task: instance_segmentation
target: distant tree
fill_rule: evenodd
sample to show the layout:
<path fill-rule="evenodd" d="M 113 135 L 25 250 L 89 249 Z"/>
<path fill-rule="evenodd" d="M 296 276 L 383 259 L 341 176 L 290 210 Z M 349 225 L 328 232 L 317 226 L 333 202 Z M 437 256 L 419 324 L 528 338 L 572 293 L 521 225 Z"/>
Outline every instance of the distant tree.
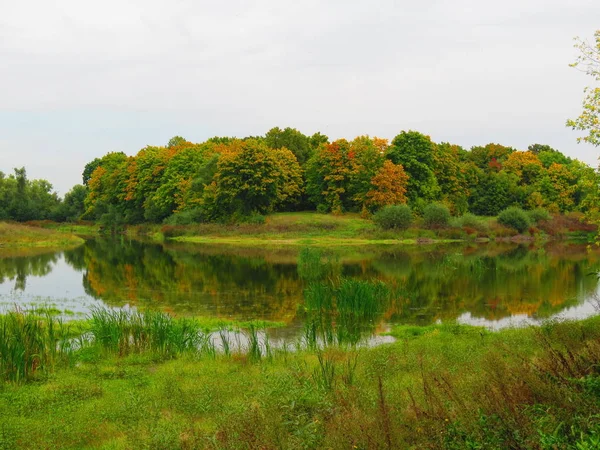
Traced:
<path fill-rule="evenodd" d="M 365 204 L 367 193 L 373 189 L 372 180 L 377 174 L 383 166 L 385 159 L 380 147 L 376 146 L 376 141 L 368 136 L 359 136 L 349 143 L 347 155 L 348 174 L 347 189 L 346 187 L 347 194 L 344 204 L 344 209 L 360 211 Z"/>
<path fill-rule="evenodd" d="M 554 195 L 551 198 L 556 204 L 561 212 L 565 212 L 571 210 L 575 203 L 574 196 L 576 189 L 576 185 L 577 181 L 575 175 L 571 172 L 567 166 L 560 164 L 553 163 L 548 169 L 548 175 L 552 185 Z"/>
<path fill-rule="evenodd" d="M 469 193 L 463 160 L 467 152 L 460 146 L 447 143 L 440 143 L 435 146 L 434 151 L 434 163 L 433 168 L 435 176 L 441 192 L 441 200 L 450 207 L 451 212 L 455 214 L 464 214 L 467 210 Z"/>
<path fill-rule="evenodd" d="M 543 144 L 539 144 L 535 143 L 537 144 L 532 144 L 528 146 L 528 150 L 532 153 L 536 155 L 539 155 L 539 153 L 544 152 L 554 152 L 558 151 L 554 149 L 548 145 Z"/>
<path fill-rule="evenodd" d="M 108 212 L 109 206 L 112 206 L 111 210 L 114 215 L 124 216 L 126 191 L 129 174 L 127 169 L 130 159 L 123 152 L 111 152 L 102 157 L 96 168 L 93 172 L 88 182 L 89 191 L 85 202 L 86 210 L 84 217 L 90 219 L 98 219 Z"/>
<path fill-rule="evenodd" d="M 313 134 L 310 138 L 311 151 L 314 152 L 320 145 L 329 143 L 329 138 L 325 135 L 324 135 L 319 132 Z"/>
<path fill-rule="evenodd" d="M 207 144 L 194 145 L 190 144 L 180 150 L 166 161 L 166 166 L 163 172 L 156 190 L 150 192 L 144 202 L 144 216 L 146 220 L 160 222 L 174 212 L 197 206 L 200 202 L 204 186 L 211 181 L 216 169 L 216 162 L 209 178 L 202 184 L 200 190 L 194 182 L 206 168 L 206 165 L 215 154 L 212 150 L 215 145 Z"/>
<path fill-rule="evenodd" d="M 542 174 L 542 164 L 537 155 L 530 151 L 515 151 L 509 155 L 504 164 L 504 171 L 515 174 L 519 179 L 519 184 L 524 185 L 533 185 Z"/>
<path fill-rule="evenodd" d="M 243 141 L 239 148 L 223 153 L 219 159 L 217 172 L 212 183 L 206 187 L 204 197 L 206 207 L 211 218 L 227 218 L 236 214 L 247 215 L 253 212 L 264 213 L 270 212 L 279 204 L 291 201 L 300 195 L 302 187 L 302 181 L 300 167 L 294 155 L 288 150 L 284 148 L 274 151 L 261 142 L 253 140 Z"/>
<path fill-rule="evenodd" d="M 349 162 L 349 153 L 350 143 L 344 139 L 340 139 L 330 144 L 320 146 L 308 162 L 306 170 L 306 191 L 311 201 L 318 209 L 333 211 L 337 213 L 342 212 L 345 205 L 349 204 L 348 185 L 351 170 Z"/>
<path fill-rule="evenodd" d="M 100 165 L 101 161 L 101 158 L 95 158 L 95 159 L 85 165 L 84 172 L 83 170 L 82 177 L 83 185 L 88 186 L 89 181 L 92 175 L 96 168 Z"/>
<path fill-rule="evenodd" d="M 171 148 L 184 145 L 189 143 L 187 140 L 180 136 L 174 136 L 169 140 L 167 144 L 167 148 Z"/>
<path fill-rule="evenodd" d="M 476 186 L 473 186 L 473 192 L 469 199 L 469 210 L 475 214 L 491 216 L 497 215 L 500 211 L 515 203 L 516 193 L 518 189 L 517 182 L 518 178 L 513 174 L 509 174 L 503 171 L 496 173 L 490 173 L 483 175 Z"/>
<path fill-rule="evenodd" d="M 52 218 L 53 213 L 59 205 L 60 201 L 56 193 L 52 191 L 52 185 L 46 180 L 41 179 L 29 180 L 27 176 L 26 168 L 14 168 L 14 174 L 7 177 L 0 171 L 0 220 L 4 220 L 8 219 L 18 221 L 39 220 L 43 220 Z"/>
<path fill-rule="evenodd" d="M 469 160 L 473 161 L 478 167 L 485 170 L 489 169 L 491 164 L 496 167 L 496 171 L 501 170 L 503 164 L 510 154 L 515 151 L 513 148 L 497 144 L 491 143 L 484 146 L 478 146 L 472 147 L 468 155 Z"/>
<path fill-rule="evenodd" d="M 125 190 L 126 195 L 125 200 L 124 218 L 127 223 L 137 223 L 143 221 L 148 199 L 157 191 L 162 184 L 162 176 L 171 158 L 176 154 L 178 147 L 156 147 L 148 146 L 138 152 L 136 156 L 128 161 L 127 170 L 128 175 Z"/>
<path fill-rule="evenodd" d="M 394 138 L 386 154 L 386 158 L 390 160 L 395 164 L 402 165 L 409 177 L 407 190 L 407 194 L 410 201 L 415 202 L 418 198 L 427 201 L 437 199 L 441 193 L 433 170 L 434 162 L 434 152 L 435 144 L 431 141 L 430 137 L 415 131 L 403 131 Z"/>
<path fill-rule="evenodd" d="M 85 211 L 85 202 L 88 192 L 88 187 L 81 185 L 75 185 L 70 191 L 66 193 L 62 201 L 54 213 L 54 219 L 58 221 L 67 221 L 72 222 L 77 220 L 82 216 Z"/>
<path fill-rule="evenodd" d="M 300 165 L 303 166 L 311 155 L 311 143 L 310 138 L 299 131 L 295 129 L 288 127 L 282 130 L 278 127 L 274 127 L 265 134 L 265 142 L 268 147 L 275 149 L 286 148 L 290 150 L 295 156 Z"/>
<path fill-rule="evenodd" d="M 408 176 L 401 165 L 397 165 L 387 159 L 371 180 L 371 188 L 366 195 L 366 207 L 377 209 L 387 205 L 396 205 L 407 203 L 406 190 L 408 182 Z"/>

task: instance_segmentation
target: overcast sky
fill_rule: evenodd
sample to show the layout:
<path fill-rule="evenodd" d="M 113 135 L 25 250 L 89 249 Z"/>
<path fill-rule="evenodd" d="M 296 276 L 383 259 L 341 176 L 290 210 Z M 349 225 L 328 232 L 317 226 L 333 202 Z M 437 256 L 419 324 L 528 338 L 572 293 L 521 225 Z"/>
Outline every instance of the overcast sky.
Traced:
<path fill-rule="evenodd" d="M 596 167 L 600 148 L 576 143 L 577 133 L 564 126 L 566 120 L 579 114 L 584 87 L 594 80 L 567 65 L 578 55 L 572 44 L 574 35 L 590 39 L 600 26 L 599 0 L 483 0 L 363 1 L 269 0 L 253 1 L 101 0 L 0 0 L 0 170 L 8 174 L 15 167 L 26 166 L 30 178 L 47 178 L 62 195 L 80 181 L 84 164 L 112 150 L 132 155 L 147 145 L 163 145 L 175 134 L 197 143 L 216 135 L 238 136 L 261 135 L 274 126 L 292 126 L 309 135 L 319 130 L 333 139 L 367 134 L 391 139 L 402 130 L 414 129 L 430 135 L 435 142 L 446 141 L 469 147 L 494 142 L 522 149 L 533 143 L 545 143 Z"/>

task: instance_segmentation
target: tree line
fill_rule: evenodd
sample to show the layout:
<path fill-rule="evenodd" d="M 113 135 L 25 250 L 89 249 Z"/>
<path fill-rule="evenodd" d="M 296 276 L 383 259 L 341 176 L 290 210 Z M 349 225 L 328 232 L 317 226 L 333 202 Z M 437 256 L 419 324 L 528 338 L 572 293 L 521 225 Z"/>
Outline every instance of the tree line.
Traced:
<path fill-rule="evenodd" d="M 192 143 L 177 135 L 164 146 L 146 146 L 133 157 L 121 152 L 111 152 L 88 163 L 83 172 L 83 185 L 76 186 L 61 200 L 51 193 L 51 185 L 43 180 L 28 181 L 22 168 L 9 177 L 0 176 L 0 217 L 18 220 L 44 219 L 67 220 L 82 219 L 133 224 L 147 222 L 159 223 L 165 221 L 174 223 L 223 221 L 234 222 L 277 211 L 315 210 L 321 212 L 360 212 L 367 216 L 387 205 L 408 203 L 417 214 L 428 204 L 435 202 L 444 203 L 455 216 L 469 212 L 479 215 L 495 215 L 511 205 L 526 209 L 545 208 L 551 212 L 587 211 L 596 206 L 598 175 L 593 168 L 546 145 L 532 144 L 525 152 L 498 144 L 472 147 L 469 151 L 456 144 L 433 142 L 430 137 L 416 131 L 403 131 L 391 141 L 375 137 L 361 136 L 352 140 L 340 139 L 331 142 L 328 137 L 319 133 L 308 136 L 293 128 L 275 128 L 263 135 L 244 138 L 214 137 L 202 143 Z"/>
<path fill-rule="evenodd" d="M 35 220 L 76 221 L 81 217 L 85 210 L 84 202 L 88 192 L 87 188 L 81 185 L 76 185 L 61 199 L 53 189 L 52 184 L 48 181 L 43 179 L 29 180 L 25 168 L 14 168 L 14 173 L 7 175 L 0 170 L 0 220 L 13 220 L 21 222 Z"/>

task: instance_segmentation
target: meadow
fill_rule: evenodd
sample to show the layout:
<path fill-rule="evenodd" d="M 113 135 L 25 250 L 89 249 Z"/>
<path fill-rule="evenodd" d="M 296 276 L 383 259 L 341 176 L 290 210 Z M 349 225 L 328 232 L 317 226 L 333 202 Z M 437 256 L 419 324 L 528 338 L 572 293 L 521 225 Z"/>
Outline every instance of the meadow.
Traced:
<path fill-rule="evenodd" d="M 83 243 L 83 239 L 76 236 L 71 232 L 58 231 L 35 226 L 14 223 L 0 222 L 0 248 L 29 247 L 60 248 L 71 247 Z"/>
<path fill-rule="evenodd" d="M 159 240 L 165 239 L 173 241 L 209 244 L 224 244 L 250 246 L 300 246 L 313 245 L 333 247 L 338 246 L 383 245 L 430 243 L 445 243 L 463 241 L 471 242 L 476 241 L 483 242 L 499 240 L 563 240 L 594 241 L 597 226 L 584 223 L 582 214 L 572 213 L 564 215 L 556 214 L 532 224 L 526 231 L 522 233 L 499 223 L 497 217 L 489 217 L 468 215 L 450 218 L 445 225 L 431 227 L 427 226 L 420 217 L 415 217 L 410 227 L 403 229 L 384 229 L 374 223 L 372 219 L 362 217 L 357 213 L 333 214 L 323 214 L 312 212 L 296 212 L 294 213 L 275 213 L 267 216 L 260 223 L 177 225 L 150 226 L 144 225 L 129 228 L 129 233 L 150 235 Z"/>
<path fill-rule="evenodd" d="M 271 347 L 262 334 L 267 324 L 241 324 L 239 329 L 247 339 L 239 348 L 222 344 L 231 340 L 224 325 L 170 317 L 164 313 L 97 310 L 84 321 L 66 322 L 42 311 L 17 311 L 0 316 L 0 448 L 101 448 L 105 449 L 240 448 L 564 448 L 593 449 L 600 445 L 600 319 L 596 317 L 578 322 L 554 322 L 541 327 L 490 332 L 482 328 L 450 324 L 421 327 L 396 326 L 391 332 L 396 342 L 371 348 L 347 342 L 306 341 Z"/>

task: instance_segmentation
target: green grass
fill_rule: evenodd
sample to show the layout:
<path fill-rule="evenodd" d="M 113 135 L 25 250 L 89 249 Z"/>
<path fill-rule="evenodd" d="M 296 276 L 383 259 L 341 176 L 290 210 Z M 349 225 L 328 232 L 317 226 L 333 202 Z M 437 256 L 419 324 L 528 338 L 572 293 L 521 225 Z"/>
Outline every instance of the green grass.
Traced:
<path fill-rule="evenodd" d="M 97 224 L 89 223 L 57 223 L 51 222 L 46 225 L 42 225 L 45 227 L 59 232 L 74 234 L 81 236 L 93 236 L 99 233 L 99 227 Z"/>
<path fill-rule="evenodd" d="M 464 217 L 452 218 L 448 227 L 432 230 L 426 229 L 421 218 L 417 218 L 408 230 L 383 230 L 374 224 L 372 220 L 363 218 L 357 213 L 346 213 L 337 215 L 312 212 L 292 212 L 288 213 L 275 213 L 267 216 L 264 224 L 203 224 L 180 226 L 153 224 L 130 225 L 123 231 L 130 237 L 148 237 L 157 241 L 187 242 L 208 245 L 222 245 L 251 248 L 256 247 L 278 248 L 282 247 L 317 246 L 326 248 L 341 247 L 362 247 L 370 245 L 409 245 L 433 243 L 438 244 L 466 241 L 510 240 L 515 238 L 517 232 L 498 223 L 496 217 L 479 217 L 469 214 Z M 589 240 L 595 235 L 596 226 L 582 223 L 578 215 L 572 213 L 565 215 L 556 215 L 549 221 L 543 221 L 516 238 L 522 240 L 543 241 L 548 239 Z M 48 221 L 30 222 L 39 228 L 86 236 L 98 235 L 101 227 L 92 223 L 56 223 Z"/>
<path fill-rule="evenodd" d="M 22 247 L 29 248 L 33 247 L 38 248 L 60 248 L 77 246 L 83 243 L 83 239 L 71 234 L 21 224 L 0 222 L 0 248 L 20 248 Z"/>
<path fill-rule="evenodd" d="M 268 216 L 265 224 L 261 225 L 242 224 L 238 225 L 224 225 L 206 224 L 194 226 L 169 228 L 169 240 L 195 243 L 232 245 L 250 247 L 313 246 L 328 247 L 378 245 L 413 245 L 419 243 L 418 239 L 424 236 L 433 237 L 437 243 L 456 242 L 456 238 L 439 236 L 426 230 L 412 230 L 401 232 L 383 232 L 370 220 L 361 218 L 358 214 L 349 213 L 340 215 L 322 214 L 311 212 L 298 212 L 296 213 L 277 213 Z"/>
<path fill-rule="evenodd" d="M 271 349 L 269 356 L 257 341 L 245 351 L 203 353 L 187 350 L 165 353 L 164 344 L 183 322 L 151 314 L 141 317 L 106 316 L 91 318 L 110 328 L 117 321 L 139 325 L 153 337 L 136 338 L 130 329 L 130 350 L 122 352 L 119 345 L 100 343 L 71 349 L 71 358 L 55 364 L 28 383 L 0 382 L 0 448 L 95 448 L 114 449 L 161 448 L 494 448 L 597 448 L 600 434 L 600 317 L 578 322 L 552 323 L 536 328 L 490 332 L 479 328 L 452 324 L 420 328 L 399 326 L 391 330 L 398 342 L 370 349 L 329 347 L 315 351 Z"/>
<path fill-rule="evenodd" d="M 56 365 L 69 359 L 72 353 L 68 327 L 63 321 L 55 317 L 54 310 L 45 311 L 14 311 L 0 316 L 0 380 L 6 380 L 18 382 L 31 379 L 39 372 L 48 372 Z"/>

